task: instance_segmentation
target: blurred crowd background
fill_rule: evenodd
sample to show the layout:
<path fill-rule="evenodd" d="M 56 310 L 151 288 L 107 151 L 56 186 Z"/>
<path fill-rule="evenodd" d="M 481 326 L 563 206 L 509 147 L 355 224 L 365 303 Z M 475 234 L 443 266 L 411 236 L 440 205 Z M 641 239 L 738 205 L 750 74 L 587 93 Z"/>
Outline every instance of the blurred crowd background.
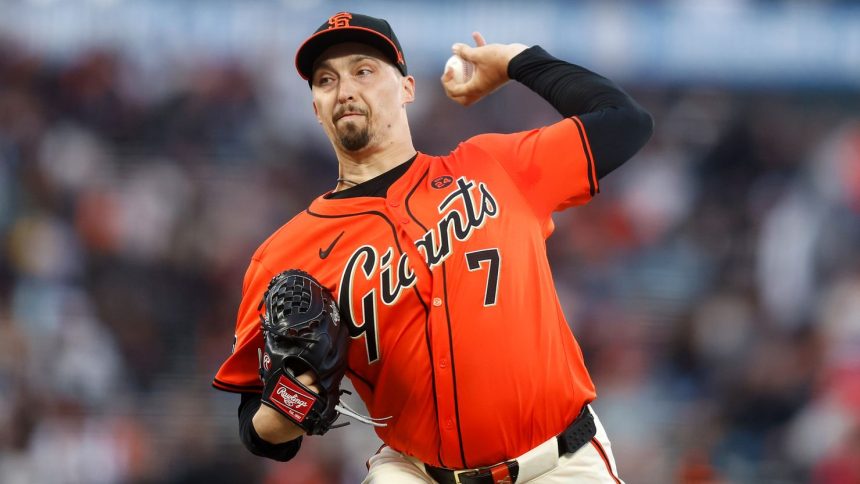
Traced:
<path fill-rule="evenodd" d="M 285 465 L 253 457 L 238 443 L 236 412 L 239 398 L 210 388 L 211 377 L 230 350 L 243 273 L 255 246 L 316 196 L 335 186 L 336 161 L 312 114 L 310 93 L 292 69 L 293 50 L 322 21 L 344 7 L 389 18 L 400 38 L 419 90 L 410 114 L 417 149 L 432 154 L 447 152 L 471 134 L 523 130 L 559 119 L 552 108 L 521 86 L 511 85 L 467 110 L 444 98 L 437 80 L 452 40 L 468 41 L 471 30 L 482 30 L 491 41 L 539 43 L 555 54 L 615 78 L 655 116 L 655 137 L 634 159 L 601 181 L 601 194 L 586 207 L 556 214 L 557 230 L 548 242 L 560 298 L 598 388 L 596 409 L 609 433 L 622 476 L 629 483 L 860 483 L 860 35 L 860 12 L 849 2 L 612 2 L 612 11 L 592 3 L 473 4 L 366 2 L 348 6 L 319 1 L 271 2 L 48 1 L 0 3 L 0 483 L 356 483 L 364 476 L 364 461 L 380 444 L 370 430 L 353 425 L 307 441 L 298 457 Z M 711 33 L 738 43 L 707 47 L 707 30 L 684 47 L 665 31 L 687 15 L 771 28 Z M 558 28 L 558 15 L 584 26 L 596 14 L 601 34 L 588 38 L 575 28 Z M 541 14 L 556 19 L 552 35 L 534 25 Z M 454 28 L 433 27 L 434 18 L 453 18 Z M 753 46 L 760 57 L 738 65 Z M 662 54 L 697 49 L 696 57 Z M 648 48 L 646 59 L 623 54 Z M 158 20 L 165 8 L 180 18 Z"/>

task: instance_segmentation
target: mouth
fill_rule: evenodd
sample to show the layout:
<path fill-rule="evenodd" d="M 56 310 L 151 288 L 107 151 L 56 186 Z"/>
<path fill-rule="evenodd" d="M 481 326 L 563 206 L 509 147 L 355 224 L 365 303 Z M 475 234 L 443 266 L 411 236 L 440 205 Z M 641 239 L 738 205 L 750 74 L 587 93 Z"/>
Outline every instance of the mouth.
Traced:
<path fill-rule="evenodd" d="M 339 115 L 335 117 L 335 122 L 336 122 L 342 119 L 352 119 L 360 116 L 364 116 L 364 114 L 359 112 L 347 112 Z"/>
<path fill-rule="evenodd" d="M 351 105 L 346 105 L 341 107 L 341 111 L 340 109 L 339 112 L 336 111 L 333 117 L 334 122 L 336 123 L 342 119 L 354 119 L 358 117 L 365 116 L 367 114 L 365 110 L 357 106 Z"/>

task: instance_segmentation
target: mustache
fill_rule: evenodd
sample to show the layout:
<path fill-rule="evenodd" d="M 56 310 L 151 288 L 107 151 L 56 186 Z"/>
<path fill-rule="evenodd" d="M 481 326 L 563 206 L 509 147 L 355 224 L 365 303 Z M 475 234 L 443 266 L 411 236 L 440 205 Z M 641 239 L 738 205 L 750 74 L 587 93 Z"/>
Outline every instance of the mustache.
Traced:
<path fill-rule="evenodd" d="M 343 117 L 348 114 L 355 114 L 366 115 L 368 111 L 355 105 L 349 104 L 351 105 L 345 105 L 337 109 L 334 114 L 333 119 L 335 122 Z"/>

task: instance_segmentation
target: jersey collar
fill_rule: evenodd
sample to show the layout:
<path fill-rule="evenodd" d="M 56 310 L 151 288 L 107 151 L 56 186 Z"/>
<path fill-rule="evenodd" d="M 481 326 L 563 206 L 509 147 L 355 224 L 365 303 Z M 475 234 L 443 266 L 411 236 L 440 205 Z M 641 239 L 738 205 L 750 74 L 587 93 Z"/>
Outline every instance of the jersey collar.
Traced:
<path fill-rule="evenodd" d="M 400 203 L 407 192 L 422 174 L 427 165 L 429 156 L 418 152 L 408 170 L 389 186 L 386 197 L 363 196 L 338 199 L 324 198 L 333 191 L 329 191 L 319 196 L 311 202 L 308 211 L 322 215 L 345 215 L 384 210 L 387 203 Z"/>

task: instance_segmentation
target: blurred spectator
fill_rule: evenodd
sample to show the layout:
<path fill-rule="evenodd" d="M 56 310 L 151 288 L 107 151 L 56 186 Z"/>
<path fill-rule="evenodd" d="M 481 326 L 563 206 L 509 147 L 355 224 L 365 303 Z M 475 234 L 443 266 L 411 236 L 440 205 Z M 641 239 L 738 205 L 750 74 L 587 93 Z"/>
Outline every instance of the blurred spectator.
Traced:
<path fill-rule="evenodd" d="M 327 148 L 302 137 L 300 125 L 286 130 L 273 105 L 307 107 L 308 101 L 276 97 L 279 68 L 227 56 L 179 65 L 162 58 L 164 74 L 156 80 L 125 53 L 98 46 L 59 59 L 32 52 L 11 41 L 0 41 L 0 482 L 11 483 L 357 482 L 379 441 L 367 430 L 352 426 L 308 442 L 297 459 L 284 465 L 255 458 L 239 446 L 235 416 L 238 398 L 209 390 L 208 382 L 230 347 L 243 273 L 255 245 L 313 197 L 331 188 L 336 174 Z M 634 482 L 730 483 L 734 482 L 860 483 L 860 124 L 855 93 L 806 90 L 779 92 L 633 85 L 656 120 L 656 137 L 637 158 L 602 182 L 601 195 L 585 209 L 559 214 L 549 246 L 561 300 L 602 394 L 596 404 L 609 429 L 622 474 Z M 523 129 L 558 116 L 514 85 L 499 92 L 497 98 L 464 111 L 428 87 L 410 115 L 435 128 L 415 135 L 420 150 L 438 154 L 478 131 Z"/>

